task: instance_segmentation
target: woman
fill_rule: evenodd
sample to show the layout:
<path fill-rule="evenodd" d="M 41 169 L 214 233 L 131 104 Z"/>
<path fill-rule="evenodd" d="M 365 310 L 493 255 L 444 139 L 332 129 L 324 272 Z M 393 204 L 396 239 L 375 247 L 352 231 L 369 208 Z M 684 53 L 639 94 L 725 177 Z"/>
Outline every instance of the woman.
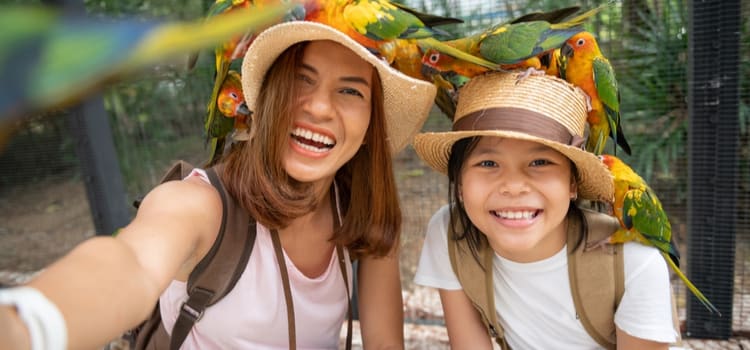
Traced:
<path fill-rule="evenodd" d="M 436 91 L 432 85 L 402 75 L 345 35 L 329 27 L 309 22 L 293 22 L 270 27 L 256 38 L 243 61 L 242 84 L 248 106 L 253 110 L 252 138 L 237 146 L 216 169 L 226 190 L 258 223 L 255 247 L 243 275 L 227 297 L 207 309 L 183 343 L 183 348 L 288 348 L 286 308 L 272 242 L 277 234 L 289 274 L 299 348 L 336 348 L 347 306 L 346 289 L 336 257 L 337 244 L 359 261 L 359 306 L 363 343 L 366 348 L 403 348 L 403 320 L 397 248 L 401 217 L 390 156 L 402 148 L 425 121 Z M 146 196 L 134 220 L 115 237 L 99 237 L 87 240 L 20 289 L 6 291 L 0 298 L 8 306 L 0 306 L 0 338 L 14 339 L 17 348 L 39 347 L 86 348 L 100 346 L 146 318 L 159 298 L 164 328 L 170 329 L 185 298 L 185 281 L 213 244 L 221 223 L 222 206 L 219 194 L 200 170 L 183 180 L 161 184 Z M 341 227 L 335 227 L 334 208 L 340 217 Z M 346 258 L 346 270 L 352 266 Z"/>

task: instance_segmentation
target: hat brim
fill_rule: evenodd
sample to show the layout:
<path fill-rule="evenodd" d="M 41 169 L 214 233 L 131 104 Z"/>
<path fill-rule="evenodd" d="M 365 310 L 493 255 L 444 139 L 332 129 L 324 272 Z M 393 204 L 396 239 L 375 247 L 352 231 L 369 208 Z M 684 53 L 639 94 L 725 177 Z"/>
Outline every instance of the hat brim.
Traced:
<path fill-rule="evenodd" d="M 263 31 L 253 42 L 248 49 L 242 64 L 242 86 L 246 102 L 250 110 L 255 110 L 257 98 L 266 72 L 281 53 L 291 46 L 299 42 L 319 40 L 331 40 L 348 48 L 375 67 L 382 83 L 384 96 L 384 108 L 388 140 L 392 152 L 396 153 L 405 147 L 420 129 L 428 116 L 436 93 L 436 87 L 430 83 L 409 77 L 396 70 L 345 34 L 329 26 L 309 21 L 294 21 L 275 25 Z"/>
<path fill-rule="evenodd" d="M 424 133 L 416 135 L 413 144 L 416 152 L 420 158 L 437 171 L 446 174 L 451 150 L 454 143 L 461 139 L 479 136 L 490 136 L 523 140 L 539 143 L 554 149 L 567 157 L 575 164 L 578 174 L 578 198 L 600 201 L 611 201 L 614 196 L 614 187 L 612 175 L 600 159 L 593 154 L 572 146 L 565 145 L 560 143 L 520 132 L 493 130 L 482 130 L 480 131 L 460 131 Z"/>

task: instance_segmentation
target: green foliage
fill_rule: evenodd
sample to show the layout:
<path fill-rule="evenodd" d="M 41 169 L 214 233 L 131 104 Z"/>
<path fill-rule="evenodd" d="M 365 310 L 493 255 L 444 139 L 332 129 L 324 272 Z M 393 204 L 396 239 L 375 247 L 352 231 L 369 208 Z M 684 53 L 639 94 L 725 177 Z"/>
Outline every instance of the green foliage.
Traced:
<path fill-rule="evenodd" d="M 684 0 L 667 0 L 660 3 L 659 8 L 644 8 L 636 10 L 640 23 L 622 40 L 623 46 L 609 56 L 616 68 L 622 99 L 622 121 L 624 132 L 633 148 L 633 157 L 627 160 L 648 182 L 655 176 L 671 178 L 673 173 L 686 174 L 686 169 L 678 168 L 677 158 L 684 156 L 685 152 L 688 121 L 687 100 L 687 5 Z"/>

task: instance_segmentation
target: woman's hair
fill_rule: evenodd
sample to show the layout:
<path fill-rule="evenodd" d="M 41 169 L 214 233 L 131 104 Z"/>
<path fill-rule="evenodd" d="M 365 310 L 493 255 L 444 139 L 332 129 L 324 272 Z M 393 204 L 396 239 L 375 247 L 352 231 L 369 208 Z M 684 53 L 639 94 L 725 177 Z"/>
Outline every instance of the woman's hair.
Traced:
<path fill-rule="evenodd" d="M 311 184 L 298 181 L 289 176 L 283 167 L 283 158 L 293 123 L 291 110 L 296 99 L 297 69 L 301 63 L 308 41 L 291 46 L 280 55 L 266 73 L 257 101 L 257 109 L 252 116 L 252 139 L 239 143 L 226 157 L 222 179 L 228 191 L 255 220 L 269 228 L 283 228 L 289 225 L 290 221 L 311 211 L 318 205 Z M 342 226 L 334 232 L 333 242 L 346 246 L 354 257 L 365 255 L 385 256 L 398 242 L 398 235 L 402 219 L 393 171 L 391 155 L 386 130 L 382 86 L 377 71 L 373 69 L 372 107 L 370 122 L 363 144 L 353 158 L 338 171 L 335 177 L 338 186 L 343 218 Z"/>
<path fill-rule="evenodd" d="M 461 172 L 463 166 L 466 159 L 476 147 L 481 137 L 480 136 L 461 139 L 454 143 L 451 149 L 447 170 L 449 181 L 449 199 L 451 220 L 449 229 L 451 233 L 450 238 L 454 240 L 466 239 L 468 247 L 479 264 L 482 265 L 478 252 L 485 244 L 489 244 L 486 237 L 471 221 L 460 198 Z M 581 215 L 579 208 L 571 201 L 569 206 L 568 215 L 576 214 Z M 573 162 L 571 160 L 571 169 L 573 178 L 578 182 L 578 173 Z M 577 245 L 581 244 L 579 239 Z"/>

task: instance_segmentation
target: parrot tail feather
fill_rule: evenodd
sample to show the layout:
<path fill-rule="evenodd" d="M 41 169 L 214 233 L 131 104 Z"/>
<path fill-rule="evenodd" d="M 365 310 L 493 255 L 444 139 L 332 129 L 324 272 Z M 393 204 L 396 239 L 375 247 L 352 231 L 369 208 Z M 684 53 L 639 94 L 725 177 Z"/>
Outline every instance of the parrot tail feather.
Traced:
<path fill-rule="evenodd" d="M 703 294 L 693 283 L 688 280 L 688 279 L 676 265 L 667 253 L 661 252 L 667 262 L 670 266 L 685 284 L 687 287 L 698 299 L 709 311 L 716 314 L 721 318 L 721 313 Z"/>

